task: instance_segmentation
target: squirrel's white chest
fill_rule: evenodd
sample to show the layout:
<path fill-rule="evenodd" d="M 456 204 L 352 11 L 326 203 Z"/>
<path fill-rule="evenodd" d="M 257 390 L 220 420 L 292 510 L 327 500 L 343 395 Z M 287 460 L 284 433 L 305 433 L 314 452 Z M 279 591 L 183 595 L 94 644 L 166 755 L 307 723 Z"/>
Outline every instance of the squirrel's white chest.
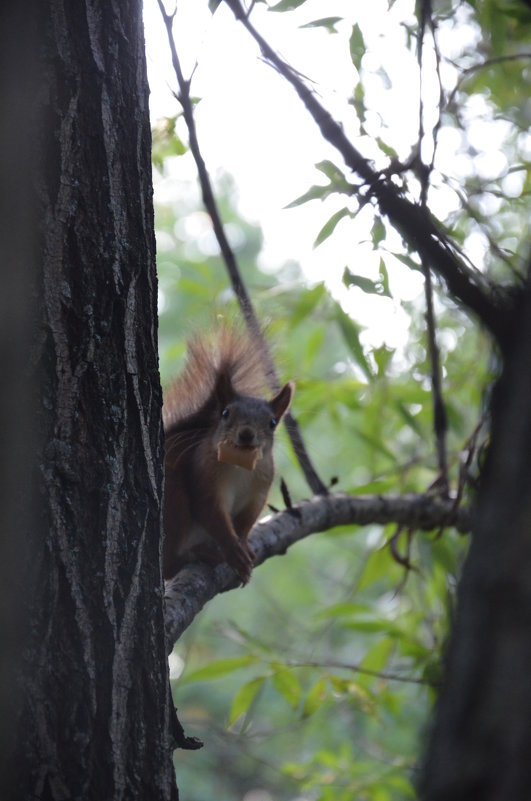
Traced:
<path fill-rule="evenodd" d="M 235 465 L 230 465 L 226 470 L 221 483 L 220 490 L 224 505 L 228 513 L 232 516 L 237 515 L 248 503 L 254 488 L 255 478 L 254 472 Z"/>

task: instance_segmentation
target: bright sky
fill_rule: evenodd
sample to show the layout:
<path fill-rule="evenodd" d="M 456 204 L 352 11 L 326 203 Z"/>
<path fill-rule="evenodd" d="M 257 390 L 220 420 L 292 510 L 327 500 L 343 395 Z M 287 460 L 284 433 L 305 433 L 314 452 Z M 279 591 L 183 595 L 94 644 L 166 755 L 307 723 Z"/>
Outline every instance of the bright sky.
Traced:
<path fill-rule="evenodd" d="M 409 323 L 398 302 L 367 296 L 356 289 L 348 291 L 340 284 L 344 268 L 377 280 L 380 256 L 367 241 L 372 220 L 371 208 L 363 209 L 354 220 L 342 220 L 329 240 L 314 249 L 314 238 L 330 216 L 346 204 L 341 196 L 308 203 L 294 209 L 283 208 L 315 183 L 324 183 L 324 177 L 313 165 L 326 158 L 342 166 L 341 158 L 323 141 L 317 127 L 285 80 L 261 60 L 256 45 L 223 3 L 212 17 L 204 0 L 179 0 L 174 30 L 185 77 L 189 76 L 197 60 L 191 92 L 202 99 L 195 114 L 201 148 L 211 176 L 224 171 L 233 175 L 239 194 L 239 210 L 245 218 L 260 222 L 266 239 L 262 265 L 274 268 L 291 258 L 297 260 L 310 281 L 324 280 L 358 321 L 370 327 L 364 338 L 375 347 L 385 341 L 390 347 L 402 343 Z M 348 103 L 359 77 L 349 55 L 349 39 L 353 23 L 359 23 L 369 50 L 363 61 L 366 93 L 374 107 L 385 114 L 384 123 L 375 111 L 367 115 L 366 126 L 371 136 L 381 136 L 398 151 L 399 158 L 406 159 L 417 139 L 419 82 L 416 60 L 404 48 L 406 33 L 401 22 L 413 22 L 414 0 L 397 0 L 389 11 L 386 0 L 358 3 L 347 0 L 307 0 L 297 11 L 286 13 L 269 13 L 260 2 L 253 8 L 253 24 L 287 61 L 312 81 L 324 106 L 342 123 L 358 148 L 369 157 L 378 157 L 369 137 L 360 137 L 355 111 Z M 177 105 L 167 84 L 175 87 L 167 40 L 156 0 L 145 0 L 144 9 L 153 119 L 176 115 Z M 391 259 L 390 280 L 393 293 L 406 300 L 422 293 L 421 277 Z M 454 40 L 448 37 L 445 45 L 451 55 L 468 46 L 473 53 L 475 33 L 471 27 L 462 23 Z M 442 220 L 456 205 L 456 196 L 443 185 L 431 206 Z M 177 180 L 195 180 L 195 166 L 189 154 L 174 161 L 171 171 Z M 428 127 L 434 124 L 438 95 L 433 82 L 424 80 L 424 99 Z M 345 18 L 333 36 L 323 29 L 299 27 L 325 15 Z M 453 159 L 460 142 L 442 130 L 438 152 Z M 388 237 L 387 244 L 401 251 L 397 235 Z M 158 193 L 168 192 L 168 185 L 156 187 Z M 445 76 L 451 85 L 456 75 Z"/>

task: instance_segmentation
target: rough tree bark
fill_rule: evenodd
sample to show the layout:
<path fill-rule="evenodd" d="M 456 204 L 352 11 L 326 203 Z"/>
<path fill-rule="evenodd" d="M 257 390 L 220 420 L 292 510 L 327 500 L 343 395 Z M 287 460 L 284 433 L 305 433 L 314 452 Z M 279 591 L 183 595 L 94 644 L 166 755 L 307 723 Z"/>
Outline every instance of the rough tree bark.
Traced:
<path fill-rule="evenodd" d="M 2 178 L 17 173 L 4 167 L 18 158 L 25 188 L 33 193 L 35 217 L 23 202 L 16 207 L 17 235 L 6 232 L 12 268 L 20 268 L 14 291 L 32 289 L 32 312 L 17 314 L 17 323 L 33 317 L 32 336 L 21 365 L 38 380 L 38 396 L 28 418 L 34 419 L 31 454 L 23 452 L 25 479 L 21 508 L 30 509 L 28 473 L 33 474 L 34 516 L 24 532 L 12 507 L 2 521 L 10 526 L 1 554 L 11 553 L 14 538 L 22 555 L 7 562 L 17 572 L 18 586 L 10 593 L 2 586 L 2 621 L 13 638 L 17 659 L 6 660 L 1 675 L 12 683 L 1 696 L 1 712 L 14 713 L 8 693 L 18 699 L 16 736 L 8 749 L 8 726 L 2 721 L 3 770 L 1 780 L 2 799 L 151 799 L 177 799 L 172 757 L 173 708 L 170 700 L 165 648 L 160 553 L 162 468 L 161 391 L 158 377 L 156 315 L 157 300 L 147 84 L 140 0 L 97 3 L 92 0 L 43 0 L 22 4 L 8 0 L 2 7 L 2 101 L 21 108 L 18 144 L 16 125 L 2 131 L 2 144 L 13 149 L 2 157 Z M 1 426 L 4 435 L 21 423 L 14 401 L 7 409 L 10 422 Z M 2 184 L 2 208 L 9 206 L 12 187 Z M 25 66 L 29 77 L 23 86 L 13 66 Z M 38 215 L 40 230 L 33 240 L 31 225 Z M 24 598 L 25 626 L 16 613 Z M 2 107 L 3 122 L 13 110 Z M 11 436 L 12 454 L 18 450 Z"/>
<path fill-rule="evenodd" d="M 531 270 L 525 288 L 515 303 L 512 334 L 504 353 L 504 368 L 492 403 L 492 438 L 478 500 L 472 543 L 460 586 L 458 608 L 449 651 L 444 686 L 439 699 L 421 787 L 421 797 L 427 801 L 463 801 L 480 797 L 483 801 L 527 801 L 531 793 L 531 683 L 529 679 L 531 654 Z"/>

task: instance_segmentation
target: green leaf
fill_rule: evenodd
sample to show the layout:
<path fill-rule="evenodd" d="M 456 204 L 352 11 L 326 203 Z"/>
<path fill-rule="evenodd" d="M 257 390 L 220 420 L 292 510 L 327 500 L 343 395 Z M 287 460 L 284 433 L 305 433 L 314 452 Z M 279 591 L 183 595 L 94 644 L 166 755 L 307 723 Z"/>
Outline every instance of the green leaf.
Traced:
<path fill-rule="evenodd" d="M 344 340 L 356 362 L 368 379 L 372 380 L 373 376 L 371 368 L 365 356 L 359 337 L 360 329 L 358 325 L 338 306 L 336 314 L 336 318 L 343 336 Z"/>
<path fill-rule="evenodd" d="M 361 69 L 361 60 L 366 51 L 363 35 L 358 24 L 353 26 L 349 42 L 350 53 L 352 62 L 358 71 Z"/>
<path fill-rule="evenodd" d="M 376 707 L 373 696 L 363 687 L 360 682 L 355 682 L 350 679 L 345 679 L 330 675 L 329 680 L 331 685 L 335 692 L 355 701 L 356 705 L 360 707 L 366 714 L 375 715 Z"/>
<path fill-rule="evenodd" d="M 368 294 L 384 295 L 384 289 L 380 281 L 374 281 L 366 277 L 353 274 L 346 266 L 343 275 L 343 282 L 346 287 L 355 286 L 359 288 L 364 292 Z"/>
<path fill-rule="evenodd" d="M 404 254 L 393 253 L 393 256 L 411 269 L 422 272 L 422 266 L 412 258 L 408 255 Z"/>
<path fill-rule="evenodd" d="M 373 551 L 366 562 L 358 585 L 358 592 L 380 580 L 385 578 L 389 580 L 393 565 L 388 548 L 384 547 Z"/>
<path fill-rule="evenodd" d="M 351 630 L 374 634 L 385 634 L 395 637 L 400 635 L 400 630 L 396 624 L 384 618 L 373 615 L 367 615 L 365 619 L 359 618 L 343 622 L 344 627 Z"/>
<path fill-rule="evenodd" d="M 394 647 L 394 641 L 389 636 L 380 640 L 369 649 L 361 661 L 360 666 L 368 670 L 379 672 L 383 670 L 387 664 Z"/>
<path fill-rule="evenodd" d="M 332 193 L 333 189 L 330 185 L 326 186 L 314 185 L 309 190 L 299 197 L 285 206 L 285 209 L 293 208 L 315 199 L 324 199 Z"/>
<path fill-rule="evenodd" d="M 325 285 L 321 282 L 314 287 L 301 293 L 300 298 L 293 311 L 290 317 L 290 327 L 294 328 L 310 315 L 326 295 L 327 293 Z"/>
<path fill-rule="evenodd" d="M 256 663 L 257 658 L 251 655 L 229 658 L 216 661 L 204 667 L 200 668 L 185 676 L 182 682 L 202 681 L 215 679 L 229 674 L 239 669 L 250 665 Z"/>
<path fill-rule="evenodd" d="M 303 4 L 306 0 L 279 0 L 281 1 L 274 6 L 268 8 L 269 11 L 273 11 L 282 12 L 292 10 L 298 7 Z"/>
<path fill-rule="evenodd" d="M 396 406 L 400 414 L 406 423 L 419 437 L 423 437 L 423 432 L 422 427 L 417 419 L 411 414 L 407 408 L 401 401 L 397 401 Z"/>
<path fill-rule="evenodd" d="M 354 216 L 348 208 L 344 208 L 333 214 L 319 232 L 314 243 L 313 247 L 316 247 L 326 240 L 333 232 L 340 220 L 347 216 L 351 218 Z"/>
<path fill-rule="evenodd" d="M 352 616 L 369 613 L 371 609 L 370 605 L 351 602 L 341 602 L 331 606 L 316 615 L 316 619 L 329 618 L 348 616 Z"/>
<path fill-rule="evenodd" d="M 375 137 L 375 140 L 382 151 L 389 157 L 393 159 L 397 159 L 398 155 L 396 151 L 392 146 L 388 145 L 379 137 Z"/>
<path fill-rule="evenodd" d="M 366 111 L 365 104 L 365 96 L 363 84 L 360 80 L 356 85 L 353 97 L 348 101 L 354 108 L 360 122 L 361 132 L 363 133 L 364 129 L 363 124 L 365 120 L 365 115 Z"/>
<path fill-rule="evenodd" d="M 231 707 L 229 717 L 229 726 L 232 726 L 241 715 L 247 713 L 258 692 L 259 692 L 268 677 L 262 676 L 256 678 L 245 684 L 240 688 L 234 697 Z"/>
<path fill-rule="evenodd" d="M 397 457 L 382 439 L 380 434 L 376 435 L 371 434 L 364 430 L 356 427 L 355 429 L 359 438 L 366 442 L 374 451 L 383 454 L 390 459 L 393 464 L 397 464 Z"/>
<path fill-rule="evenodd" d="M 327 693 L 326 678 L 322 676 L 313 686 L 308 693 L 305 700 L 302 712 L 302 717 L 307 718 L 316 712 L 322 705 L 326 699 Z"/>
<path fill-rule="evenodd" d="M 337 23 L 342 21 L 342 17 L 326 17 L 324 18 L 318 19 L 300 26 L 300 28 L 307 28 L 324 27 L 331 33 L 336 33 L 337 31 L 335 27 Z"/>
<path fill-rule="evenodd" d="M 281 665 L 276 664 L 274 673 L 272 679 L 274 687 L 285 699 L 293 708 L 297 708 L 301 695 L 301 688 L 300 683 L 293 670 Z"/>
<path fill-rule="evenodd" d="M 379 278 L 383 288 L 383 295 L 388 297 L 392 297 L 390 290 L 388 273 L 386 265 L 384 259 L 380 257 L 379 272 Z"/>
<path fill-rule="evenodd" d="M 374 249 L 377 249 L 381 241 L 385 239 L 386 233 L 385 225 L 384 224 L 380 217 L 376 217 L 373 224 L 371 231 L 371 236 L 373 244 Z"/>
<path fill-rule="evenodd" d="M 373 357 L 376 363 L 378 370 L 378 376 L 381 377 L 385 376 L 389 365 L 395 352 L 395 349 L 390 348 L 383 344 L 382 346 L 373 349 Z"/>
<path fill-rule="evenodd" d="M 329 160 L 323 160 L 315 165 L 316 169 L 324 173 L 332 183 L 343 184 L 347 181 L 342 170 Z"/>
<path fill-rule="evenodd" d="M 322 348 L 325 341 L 325 327 L 322 325 L 315 327 L 313 331 L 309 336 L 306 343 L 304 358 L 301 371 L 303 375 L 305 374 L 309 375 Z"/>

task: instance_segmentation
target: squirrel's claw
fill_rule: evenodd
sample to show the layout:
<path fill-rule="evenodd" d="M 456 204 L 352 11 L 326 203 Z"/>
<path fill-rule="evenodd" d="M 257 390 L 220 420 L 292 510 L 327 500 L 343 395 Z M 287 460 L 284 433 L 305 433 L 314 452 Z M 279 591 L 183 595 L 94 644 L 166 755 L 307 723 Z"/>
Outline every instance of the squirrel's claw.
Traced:
<path fill-rule="evenodd" d="M 231 549 L 231 553 L 227 560 L 229 565 L 235 570 L 242 582 L 242 586 L 247 584 L 249 582 L 254 564 L 254 553 L 245 545 L 239 541 L 235 544 L 234 549 Z"/>

